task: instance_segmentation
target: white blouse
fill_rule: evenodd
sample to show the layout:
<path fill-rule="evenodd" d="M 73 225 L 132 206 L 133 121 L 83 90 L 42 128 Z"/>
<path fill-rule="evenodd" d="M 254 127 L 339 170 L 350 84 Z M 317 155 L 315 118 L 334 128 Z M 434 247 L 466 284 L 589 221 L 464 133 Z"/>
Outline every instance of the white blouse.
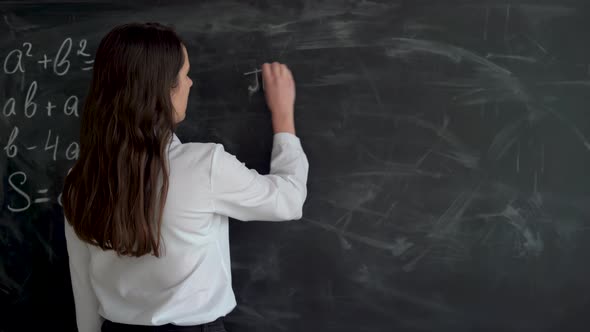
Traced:
<path fill-rule="evenodd" d="M 308 161 L 297 136 L 287 133 L 274 134 L 270 175 L 261 175 L 246 166 L 224 150 L 223 145 L 211 143 L 190 143 L 182 144 L 174 134 L 169 151 L 170 169 L 168 194 L 164 211 L 161 230 L 162 243 L 160 259 L 150 255 L 135 257 L 117 256 L 112 250 L 104 251 L 97 247 L 80 241 L 69 224 L 65 221 L 65 231 L 78 328 L 80 332 L 98 332 L 104 318 L 120 323 L 140 325 L 161 325 L 169 323 L 180 325 L 196 325 L 210 322 L 229 313 L 237 304 L 232 290 L 228 227 L 228 216 L 242 221 L 255 220 L 278 221 L 300 219 L 307 192 Z"/>

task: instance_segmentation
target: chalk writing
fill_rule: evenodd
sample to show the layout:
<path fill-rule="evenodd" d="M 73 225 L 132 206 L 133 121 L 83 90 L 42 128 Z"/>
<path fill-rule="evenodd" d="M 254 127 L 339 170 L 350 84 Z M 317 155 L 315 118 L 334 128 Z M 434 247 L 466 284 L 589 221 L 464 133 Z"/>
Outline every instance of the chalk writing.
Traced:
<path fill-rule="evenodd" d="M 20 133 L 20 127 L 14 126 L 10 134 L 7 142 L 3 148 L 7 158 L 16 158 L 19 152 L 19 145 L 17 145 L 17 139 Z M 60 146 L 60 136 L 55 134 L 51 129 L 49 129 L 45 140 L 44 151 L 48 151 L 51 153 L 53 162 L 58 160 L 58 150 Z M 71 141 L 65 150 L 64 157 L 68 160 L 77 160 L 79 156 L 79 143 Z M 38 145 L 25 146 L 24 144 L 21 144 L 25 149 L 29 151 L 38 149 Z"/>
<path fill-rule="evenodd" d="M 27 119 L 31 119 L 37 114 L 38 104 L 35 100 L 38 88 L 38 84 L 37 81 L 33 81 L 28 87 L 23 105 L 23 113 Z M 79 105 L 79 98 L 75 95 L 70 95 L 65 101 L 63 105 L 63 115 L 79 117 L 79 113 L 78 109 Z M 5 117 L 17 116 L 16 101 L 16 97 L 11 97 L 5 101 L 2 110 L 2 115 Z M 47 116 L 52 117 L 52 110 L 58 106 L 50 100 L 45 103 L 46 105 Z"/>
<path fill-rule="evenodd" d="M 8 160 L 29 158 L 32 152 L 36 158 L 42 158 L 44 162 L 65 160 L 74 161 L 79 158 L 80 146 L 78 142 L 64 138 L 56 128 L 48 128 L 46 133 L 36 133 L 34 141 L 29 138 L 25 143 L 25 138 L 31 137 L 27 125 L 21 121 L 33 121 L 40 117 L 50 118 L 60 116 L 79 118 L 80 97 L 76 95 L 68 95 L 60 97 L 51 96 L 42 88 L 43 79 L 36 79 L 28 82 L 24 79 L 28 69 L 32 69 L 34 78 L 39 72 L 63 77 L 75 70 L 87 71 L 92 69 L 94 61 L 88 46 L 88 40 L 83 38 L 76 40 L 66 37 L 56 50 L 46 52 L 35 48 L 31 42 L 23 42 L 7 53 L 3 60 L 3 74 L 8 75 L 20 74 L 19 81 L 21 94 L 13 96 L 7 96 L 5 100 L 0 100 L 1 111 L 0 116 L 6 119 L 5 123 L 9 126 L 10 130 L 3 131 L 8 137 L 2 135 L 0 143 L 0 153 L 4 154 Z M 16 214 L 30 209 L 33 205 L 49 203 L 55 201 L 51 196 L 50 189 L 44 186 L 35 190 L 25 189 L 37 185 L 31 182 L 28 171 L 17 170 L 8 176 L 8 192 L 12 194 L 6 209 Z M 56 200 L 61 206 L 61 193 Z M 27 68 L 32 66 L 37 68 Z"/>
<path fill-rule="evenodd" d="M 71 37 L 67 37 L 63 41 L 57 51 L 56 55 L 52 57 L 46 53 L 37 58 L 36 63 L 42 66 L 42 70 L 51 70 L 55 75 L 62 76 L 66 75 L 70 70 L 72 63 L 71 59 L 74 42 Z M 25 59 L 36 57 L 33 53 L 33 45 L 29 42 L 24 42 L 21 46 L 10 51 L 5 58 L 3 64 L 3 70 L 5 74 L 10 75 L 14 74 L 18 72 L 22 73 L 26 73 L 25 63 Z M 88 41 L 85 39 L 78 40 L 78 47 L 76 50 L 75 55 L 81 58 L 83 65 L 80 69 L 84 72 L 92 69 L 94 61 L 91 57 L 87 50 Z"/>
<path fill-rule="evenodd" d="M 40 204 L 49 203 L 53 200 L 49 196 L 49 188 L 43 188 L 35 190 L 35 196 L 33 197 L 22 188 L 26 183 L 28 179 L 26 173 L 21 171 L 18 171 L 11 174 L 8 178 L 9 190 L 15 191 L 18 197 L 15 199 L 16 203 L 12 202 L 7 205 L 8 210 L 14 213 L 18 213 L 26 211 L 34 204 Z M 62 199 L 61 201 L 62 194 L 60 193 L 55 201 L 62 207 Z"/>
<path fill-rule="evenodd" d="M 17 72 L 25 73 L 25 69 L 23 63 L 23 49 L 17 48 L 9 52 L 4 61 L 3 67 L 4 73 L 9 74 L 13 74 Z M 22 43 L 22 47 L 26 49 L 24 56 L 28 57 L 32 57 L 31 50 L 32 44 L 28 42 Z"/>
<path fill-rule="evenodd" d="M 243 74 L 246 76 L 249 75 L 254 75 L 254 82 L 248 86 L 248 91 L 250 96 L 254 94 L 255 92 L 259 91 L 260 87 L 258 76 L 258 72 L 259 73 L 262 71 L 260 69 L 256 69 L 254 70 Z"/>

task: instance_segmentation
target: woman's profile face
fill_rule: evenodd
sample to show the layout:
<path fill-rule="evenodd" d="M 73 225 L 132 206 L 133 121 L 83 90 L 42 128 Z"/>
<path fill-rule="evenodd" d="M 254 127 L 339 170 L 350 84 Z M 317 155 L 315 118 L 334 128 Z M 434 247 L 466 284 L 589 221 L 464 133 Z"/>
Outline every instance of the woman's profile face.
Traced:
<path fill-rule="evenodd" d="M 193 83 L 188 74 L 190 69 L 190 65 L 188 56 L 187 51 L 184 45 L 182 46 L 184 57 L 184 63 L 178 74 L 177 79 L 177 85 L 172 89 L 171 94 L 171 98 L 175 113 L 174 115 L 175 123 L 179 123 L 184 120 L 186 113 L 188 98 L 191 87 Z"/>

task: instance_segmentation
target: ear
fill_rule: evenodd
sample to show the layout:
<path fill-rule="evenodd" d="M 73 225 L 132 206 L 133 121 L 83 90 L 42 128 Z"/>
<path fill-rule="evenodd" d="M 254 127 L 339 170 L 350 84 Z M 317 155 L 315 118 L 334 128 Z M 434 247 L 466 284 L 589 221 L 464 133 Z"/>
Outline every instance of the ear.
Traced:
<path fill-rule="evenodd" d="M 177 93 L 178 89 L 178 82 L 176 81 L 173 85 L 170 92 L 171 93 L 171 97 L 175 95 Z"/>

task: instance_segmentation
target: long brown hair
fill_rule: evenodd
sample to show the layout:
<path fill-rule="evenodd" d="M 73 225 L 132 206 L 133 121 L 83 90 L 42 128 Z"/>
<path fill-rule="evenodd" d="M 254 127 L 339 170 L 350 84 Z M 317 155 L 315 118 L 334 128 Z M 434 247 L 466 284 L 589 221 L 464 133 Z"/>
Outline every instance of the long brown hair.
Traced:
<path fill-rule="evenodd" d="M 134 23 L 116 27 L 103 38 L 98 48 L 95 59 L 91 84 L 85 102 L 81 119 L 80 144 L 80 157 L 65 179 L 63 194 L 64 214 L 80 239 L 106 250 L 113 250 L 120 255 L 137 257 L 151 253 L 160 257 L 160 234 L 163 211 L 169 184 L 169 172 L 166 155 L 174 128 L 174 113 L 170 93 L 177 83 L 177 76 L 184 62 L 182 41 L 172 29 L 156 23 Z"/>

